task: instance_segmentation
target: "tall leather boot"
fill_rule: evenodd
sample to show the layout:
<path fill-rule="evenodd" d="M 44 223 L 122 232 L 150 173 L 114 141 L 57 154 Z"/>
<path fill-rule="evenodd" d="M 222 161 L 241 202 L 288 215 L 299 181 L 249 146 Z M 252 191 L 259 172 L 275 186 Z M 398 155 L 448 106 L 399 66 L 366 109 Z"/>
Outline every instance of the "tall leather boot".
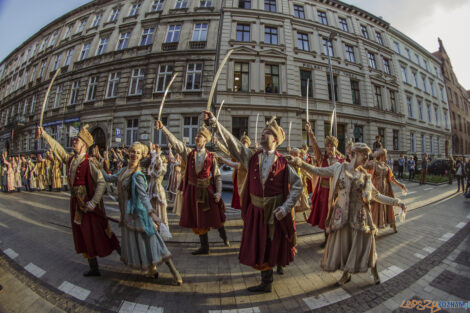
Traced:
<path fill-rule="evenodd" d="M 375 266 L 371 268 L 371 273 L 374 279 L 374 284 L 380 284 L 380 279 L 377 268 L 377 263 Z"/>
<path fill-rule="evenodd" d="M 208 235 L 207 233 L 203 235 L 199 235 L 201 247 L 197 250 L 192 252 L 191 254 L 194 255 L 205 255 L 209 254 L 209 248 Z"/>
<path fill-rule="evenodd" d="M 325 230 L 324 234 L 325 238 L 324 242 L 320 245 L 321 248 L 325 248 L 327 242 L 328 236 L 328 235 Z"/>
<path fill-rule="evenodd" d="M 99 270 L 99 268 L 98 263 L 96 258 L 89 258 L 88 261 L 90 268 L 90 270 L 84 273 L 83 276 L 87 277 L 94 276 L 100 276 L 101 274 Z"/>
<path fill-rule="evenodd" d="M 171 258 L 169 260 L 165 262 L 173 276 L 174 280 L 174 282 L 180 286 L 182 285 L 183 281 L 181 276 L 179 272 L 176 268 Z"/>
<path fill-rule="evenodd" d="M 222 227 L 218 229 L 219 234 L 220 238 L 224 241 L 225 246 L 229 247 L 230 245 L 230 243 L 227 237 L 226 231 L 224 226 L 222 226 Z"/>
<path fill-rule="evenodd" d="M 262 280 L 260 285 L 255 286 L 251 287 L 248 288 L 248 291 L 253 292 L 261 292 L 265 293 L 270 292 L 272 291 L 273 273 L 272 269 L 264 271 L 261 271 L 261 276 Z"/>

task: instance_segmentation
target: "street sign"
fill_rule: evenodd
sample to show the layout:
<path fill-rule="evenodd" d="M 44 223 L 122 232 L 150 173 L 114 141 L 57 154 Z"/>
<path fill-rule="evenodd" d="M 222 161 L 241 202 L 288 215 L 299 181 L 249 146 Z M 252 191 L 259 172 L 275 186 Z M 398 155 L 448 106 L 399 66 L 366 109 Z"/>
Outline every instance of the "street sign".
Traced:
<path fill-rule="evenodd" d="M 116 128 L 115 131 L 115 141 L 117 142 L 121 142 L 122 135 L 121 130 L 120 128 Z"/>
<path fill-rule="evenodd" d="M 74 137 L 78 136 L 79 130 L 79 128 L 74 126 L 75 125 L 71 125 L 70 127 L 69 125 L 69 137 Z"/>

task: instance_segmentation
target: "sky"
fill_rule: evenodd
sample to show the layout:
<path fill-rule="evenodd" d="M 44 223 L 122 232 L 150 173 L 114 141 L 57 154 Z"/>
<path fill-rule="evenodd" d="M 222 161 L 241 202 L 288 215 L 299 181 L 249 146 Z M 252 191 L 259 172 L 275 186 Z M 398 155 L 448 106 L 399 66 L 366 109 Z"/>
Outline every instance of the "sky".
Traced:
<path fill-rule="evenodd" d="M 454 71 L 461 85 L 470 91 L 470 64 L 468 56 L 470 52 L 470 42 L 467 31 L 469 30 L 468 23 L 470 16 L 470 0 L 342 0 L 378 16 L 382 15 L 383 19 L 431 52 L 438 51 L 438 44 L 437 37 L 441 38 L 452 63 Z M 0 60 L 3 60 L 8 54 L 41 28 L 56 18 L 90 1 L 88 0 L 0 0 Z"/>

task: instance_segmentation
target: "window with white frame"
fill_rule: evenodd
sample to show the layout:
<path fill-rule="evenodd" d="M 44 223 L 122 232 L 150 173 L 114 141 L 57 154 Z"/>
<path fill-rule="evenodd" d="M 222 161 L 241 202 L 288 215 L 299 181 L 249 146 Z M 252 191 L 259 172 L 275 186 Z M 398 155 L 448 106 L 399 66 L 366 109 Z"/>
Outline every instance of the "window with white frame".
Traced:
<path fill-rule="evenodd" d="M 277 11 L 276 6 L 276 0 L 264 0 L 264 10 L 270 12 L 275 12 Z"/>
<path fill-rule="evenodd" d="M 92 22 L 92 27 L 98 27 L 102 17 L 102 14 L 97 14 L 94 19 L 93 24 Z"/>
<path fill-rule="evenodd" d="M 175 7 L 175 9 L 178 9 L 187 8 L 188 4 L 188 1 L 186 0 L 176 0 Z"/>
<path fill-rule="evenodd" d="M 441 100 L 445 102 L 446 101 L 445 96 L 444 88 L 441 86 L 439 86 L 441 96 Z"/>
<path fill-rule="evenodd" d="M 416 153 L 416 140 L 415 135 L 414 133 L 410 133 L 410 149 L 412 153 Z"/>
<path fill-rule="evenodd" d="M 63 89 L 63 84 L 61 84 L 56 87 L 56 89 L 54 102 L 54 106 L 52 107 L 56 108 L 60 107 L 60 105 Z"/>
<path fill-rule="evenodd" d="M 375 59 L 375 55 L 373 53 L 369 52 L 367 52 L 369 64 L 370 67 L 374 69 L 377 69 L 377 67 Z"/>
<path fill-rule="evenodd" d="M 136 3 L 138 4 L 133 4 L 129 12 L 129 15 L 127 16 L 136 16 L 140 13 L 139 12 L 141 5 L 141 3 Z"/>
<path fill-rule="evenodd" d="M 57 29 L 52 35 L 50 40 L 48 46 L 49 47 L 53 46 L 55 43 L 59 32 L 58 31 Z"/>
<path fill-rule="evenodd" d="M 334 56 L 334 53 L 332 41 L 328 38 L 322 38 L 323 49 L 323 53 L 332 57 Z"/>
<path fill-rule="evenodd" d="M 396 53 L 401 54 L 400 48 L 400 44 L 398 42 L 394 41 L 394 45 Z"/>
<path fill-rule="evenodd" d="M 431 95 L 435 97 L 436 97 L 435 89 L 434 87 L 434 83 L 431 79 L 429 82 L 430 82 L 431 91 Z"/>
<path fill-rule="evenodd" d="M 414 87 L 419 88 L 420 88 L 419 85 L 418 74 L 416 72 L 412 72 L 414 83 Z"/>
<path fill-rule="evenodd" d="M 45 70 L 47 60 L 43 60 L 41 64 L 40 70 L 39 77 L 43 77 Z"/>
<path fill-rule="evenodd" d="M 206 23 L 198 23 L 194 25 L 192 40 L 193 41 L 205 41 L 207 40 L 207 36 L 208 24 Z"/>
<path fill-rule="evenodd" d="M 167 35 L 165 41 L 165 43 L 178 42 L 181 29 L 181 25 L 169 25 Z"/>
<path fill-rule="evenodd" d="M 349 32 L 347 21 L 345 18 L 339 17 L 339 19 L 338 19 L 340 27 L 343 31 L 348 32 Z"/>
<path fill-rule="evenodd" d="M 69 104 L 69 105 L 73 105 L 78 103 L 78 99 L 80 86 L 80 81 L 78 80 L 72 82 L 71 89 Z"/>
<path fill-rule="evenodd" d="M 430 123 L 432 123 L 432 118 L 431 105 L 429 104 L 427 105 L 428 121 Z"/>
<path fill-rule="evenodd" d="M 200 0 L 200 5 L 198 6 L 203 7 L 212 7 L 212 0 Z"/>
<path fill-rule="evenodd" d="M 444 118 L 445 128 L 448 129 L 449 129 L 448 115 L 447 111 L 445 111 L 443 112 Z"/>
<path fill-rule="evenodd" d="M 86 18 L 81 20 L 78 28 L 77 29 L 76 34 L 80 33 L 84 30 L 87 20 Z"/>
<path fill-rule="evenodd" d="M 434 112 L 436 124 L 438 126 L 440 126 L 440 121 L 439 110 L 437 106 L 434 106 Z"/>
<path fill-rule="evenodd" d="M 424 121 L 423 106 L 423 105 L 422 101 L 418 99 L 417 102 L 418 102 L 419 118 L 420 121 Z"/>
<path fill-rule="evenodd" d="M 411 60 L 411 53 L 409 49 L 405 47 L 406 54 L 408 59 Z"/>
<path fill-rule="evenodd" d="M 158 129 L 154 128 L 153 135 L 153 142 L 161 146 L 167 146 L 168 144 L 167 138 L 166 136 L 161 129 Z M 162 116 L 161 119 L 163 125 L 167 125 L 168 118 L 166 116 Z"/>
<path fill-rule="evenodd" d="M 420 58 L 418 54 L 415 53 L 415 55 L 416 61 L 419 66 L 421 66 Z"/>
<path fill-rule="evenodd" d="M 235 63 L 234 66 L 234 91 L 237 92 L 248 92 L 249 90 L 249 63 Z"/>
<path fill-rule="evenodd" d="M 65 33 L 64 34 L 63 38 L 61 39 L 66 39 L 70 37 L 72 31 L 73 25 L 68 25 Z M 34 56 L 34 53 L 33 54 Z"/>
<path fill-rule="evenodd" d="M 251 0 L 239 0 L 238 7 L 239 8 L 246 9 L 250 9 L 251 7 Z"/>
<path fill-rule="evenodd" d="M 346 58 L 349 62 L 356 63 L 355 54 L 354 55 L 354 50 L 353 46 L 347 45 L 345 45 Z"/>
<path fill-rule="evenodd" d="M 421 153 L 424 153 L 422 154 L 426 153 L 426 148 L 425 135 L 423 134 L 421 134 Z"/>
<path fill-rule="evenodd" d="M 27 115 L 28 111 L 29 102 L 28 104 L 29 98 L 26 98 L 24 102 L 23 110 L 22 115 L 25 116 Z"/>
<path fill-rule="evenodd" d="M 380 32 L 376 32 L 376 36 L 377 42 L 381 45 L 383 45 L 383 41 L 382 36 Z"/>
<path fill-rule="evenodd" d="M 86 101 L 94 101 L 96 97 L 96 93 L 98 84 L 98 76 L 91 76 L 89 80 L 87 91 Z"/>
<path fill-rule="evenodd" d="M 47 35 L 43 40 L 41 44 L 40 51 L 43 51 L 46 47 L 47 41 L 48 43 L 49 38 Z"/>
<path fill-rule="evenodd" d="M 87 57 L 91 44 L 90 42 L 83 44 L 79 59 L 79 60 L 83 60 Z"/>
<path fill-rule="evenodd" d="M 326 12 L 320 11 L 318 11 L 317 14 L 318 18 L 318 22 L 324 25 L 328 25 L 328 21 Z"/>
<path fill-rule="evenodd" d="M 202 63 L 189 63 L 187 66 L 185 90 L 192 90 L 197 91 L 201 90 L 202 86 L 202 73 L 203 67 Z"/>
<path fill-rule="evenodd" d="M 441 153 L 440 141 L 440 137 L 438 135 L 436 138 L 437 150 L 437 154 L 440 155 Z"/>
<path fill-rule="evenodd" d="M 164 0 L 157 0 L 153 1 L 150 11 L 152 12 L 156 12 L 164 10 L 163 9 Z"/>
<path fill-rule="evenodd" d="M 64 65 L 66 66 L 70 65 L 71 60 L 74 52 L 74 48 L 72 48 L 67 51 L 67 53 L 65 63 Z"/>
<path fill-rule="evenodd" d="M 118 17 L 120 12 L 120 8 L 114 8 L 112 11 L 110 16 L 108 22 L 112 22 L 116 21 Z"/>
<path fill-rule="evenodd" d="M 425 71 L 429 71 L 429 68 L 427 60 L 423 59 L 425 69 L 427 70 Z"/>
<path fill-rule="evenodd" d="M 426 77 L 422 76 L 423 90 L 427 93 L 428 91 L 427 86 Z"/>
<path fill-rule="evenodd" d="M 127 120 L 126 137 L 126 145 L 128 146 L 132 145 L 133 142 L 138 141 L 138 128 L 139 120 L 137 119 L 129 119 Z"/>
<path fill-rule="evenodd" d="M 248 24 L 237 24 L 236 35 L 236 41 L 250 42 L 250 25 Z"/>
<path fill-rule="evenodd" d="M 159 65 L 157 77 L 156 87 L 155 91 L 158 92 L 164 92 L 166 89 L 171 79 L 174 70 L 173 65 L 167 64 L 163 64 Z"/>
<path fill-rule="evenodd" d="M 308 34 L 299 32 L 297 34 L 298 49 L 306 51 L 309 51 L 309 43 Z"/>
<path fill-rule="evenodd" d="M 61 56 L 62 58 L 62 53 L 61 53 L 57 55 L 56 56 L 54 64 L 53 70 L 57 70 L 60 66 Z"/>
<path fill-rule="evenodd" d="M 385 73 L 390 75 L 391 74 L 390 63 L 388 59 L 384 58 L 383 57 L 383 61 L 384 69 Z"/>
<path fill-rule="evenodd" d="M 360 25 L 362 35 L 365 39 L 369 39 L 369 36 L 367 28 L 365 25 Z"/>
<path fill-rule="evenodd" d="M 122 50 L 126 48 L 128 44 L 130 36 L 130 32 L 124 32 L 126 33 L 121 33 L 118 41 L 116 50 Z"/>
<path fill-rule="evenodd" d="M 117 97 L 118 91 L 119 82 L 120 78 L 120 74 L 119 72 L 109 73 L 107 88 L 106 93 L 106 98 L 113 98 Z"/>
<path fill-rule="evenodd" d="M 266 44 L 270 44 L 277 45 L 278 43 L 278 31 L 277 27 L 275 27 L 265 26 L 265 37 L 264 41 Z"/>
<path fill-rule="evenodd" d="M 31 99 L 31 104 L 29 112 L 30 115 L 33 115 L 35 110 L 37 100 L 37 96 L 38 95 L 34 94 Z"/>
<path fill-rule="evenodd" d="M 395 91 L 391 90 L 389 90 L 390 104 L 390 110 L 393 112 L 397 113 L 396 96 L 396 95 Z"/>
<path fill-rule="evenodd" d="M 144 46 L 149 45 L 152 43 L 152 39 L 155 31 L 155 28 L 145 28 L 142 33 L 141 42 L 140 41 L 140 46 Z"/>
<path fill-rule="evenodd" d="M 403 82 L 409 83 L 408 75 L 407 74 L 407 70 L 405 66 L 401 66 L 401 68 L 402 78 Z"/>
<path fill-rule="evenodd" d="M 265 64 L 265 92 L 268 93 L 278 93 L 280 92 L 279 85 L 280 87 L 279 76 L 279 66 L 277 65 Z"/>
<path fill-rule="evenodd" d="M 184 116 L 183 131 L 183 141 L 186 141 L 188 145 L 194 145 L 195 143 L 194 138 L 197 133 L 198 127 L 198 116 L 186 116 L 185 118 Z"/>
<path fill-rule="evenodd" d="M 109 37 L 104 37 L 102 38 L 101 38 L 98 46 L 96 51 L 96 55 L 101 55 L 105 53 L 106 48 L 107 44 L 109 41 Z"/>
<path fill-rule="evenodd" d="M 294 16 L 298 18 L 305 19 L 304 7 L 299 5 L 295 5 L 294 3 Z"/>
<path fill-rule="evenodd" d="M 142 69 L 133 69 L 130 84 L 129 95 L 142 95 L 143 90 L 144 76 L 144 70 Z"/>

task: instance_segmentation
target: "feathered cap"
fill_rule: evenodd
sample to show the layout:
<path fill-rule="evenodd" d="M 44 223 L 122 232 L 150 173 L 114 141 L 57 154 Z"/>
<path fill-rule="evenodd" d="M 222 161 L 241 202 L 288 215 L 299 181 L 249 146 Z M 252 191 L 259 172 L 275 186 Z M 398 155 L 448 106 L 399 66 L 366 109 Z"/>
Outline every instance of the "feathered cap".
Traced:
<path fill-rule="evenodd" d="M 89 125 L 87 124 L 81 128 L 81 129 L 77 137 L 84 141 L 88 148 L 89 147 L 94 144 L 94 141 L 93 136 L 89 133 L 88 129 Z"/>
<path fill-rule="evenodd" d="M 371 153 L 371 149 L 369 148 L 367 144 L 358 142 L 352 145 L 351 150 L 353 152 L 365 153 L 369 154 Z"/>
<path fill-rule="evenodd" d="M 247 142 L 249 147 L 251 144 L 251 140 L 246 134 L 246 132 L 244 132 L 240 139 L 241 142 L 244 143 L 242 142 Z"/>
<path fill-rule="evenodd" d="M 267 122 L 265 127 L 264 130 L 270 130 L 277 139 L 278 141 L 278 146 L 279 146 L 285 141 L 286 137 L 283 129 L 277 124 L 276 119 L 275 121 L 276 116 L 273 116 L 269 122 Z"/>
<path fill-rule="evenodd" d="M 206 138 L 207 142 L 211 141 L 212 135 L 209 129 L 206 128 L 205 125 L 202 125 L 198 130 L 198 134 L 199 134 Z"/>
<path fill-rule="evenodd" d="M 336 147 L 337 149 L 338 145 L 338 139 L 336 137 L 332 136 L 327 136 L 325 139 L 325 146 L 330 145 L 332 145 Z"/>

